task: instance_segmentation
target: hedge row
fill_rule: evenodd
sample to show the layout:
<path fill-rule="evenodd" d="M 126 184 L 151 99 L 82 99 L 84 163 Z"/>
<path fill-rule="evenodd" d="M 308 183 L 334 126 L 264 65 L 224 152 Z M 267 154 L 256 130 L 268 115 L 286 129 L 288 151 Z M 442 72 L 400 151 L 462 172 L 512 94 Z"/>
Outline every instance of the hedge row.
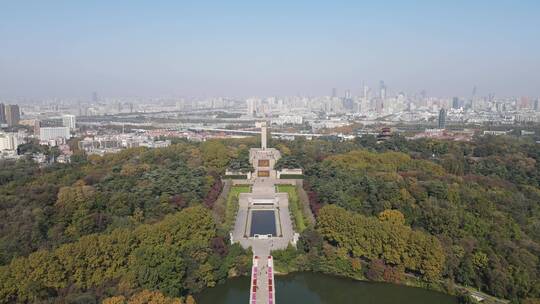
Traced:
<path fill-rule="evenodd" d="M 280 177 L 280 179 L 303 179 L 304 177 L 304 175 L 300 174 L 281 174 Z"/>

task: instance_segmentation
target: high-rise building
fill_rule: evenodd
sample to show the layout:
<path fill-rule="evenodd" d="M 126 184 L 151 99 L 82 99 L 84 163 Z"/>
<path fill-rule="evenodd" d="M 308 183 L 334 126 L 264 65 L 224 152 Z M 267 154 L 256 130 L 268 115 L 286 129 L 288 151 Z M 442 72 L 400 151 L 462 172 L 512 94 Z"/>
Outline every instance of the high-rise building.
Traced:
<path fill-rule="evenodd" d="M 251 98 L 246 100 L 247 106 L 247 115 L 251 117 L 252 117 L 255 115 L 256 107 L 256 100 L 253 98 Z"/>
<path fill-rule="evenodd" d="M 458 109 L 460 108 L 459 99 L 458 97 L 453 97 L 452 102 L 452 108 L 454 109 Z"/>
<path fill-rule="evenodd" d="M 376 98 L 375 103 L 375 111 L 380 114 L 383 111 L 384 107 L 384 100 L 381 98 Z"/>
<path fill-rule="evenodd" d="M 345 94 L 345 98 L 347 99 L 351 99 L 352 95 L 351 97 L 351 94 L 350 90 L 346 90 Z"/>
<path fill-rule="evenodd" d="M 2 124 L 6 123 L 5 106 L 3 103 L 0 103 L 0 124 Z"/>
<path fill-rule="evenodd" d="M 365 85 L 363 85 L 363 97 L 366 101 L 367 100 L 369 92 L 369 87 Z"/>
<path fill-rule="evenodd" d="M 540 111 L 540 100 L 538 97 L 535 101 L 534 106 L 534 110 L 536 111 Z"/>
<path fill-rule="evenodd" d="M 439 129 L 445 129 L 446 127 L 446 122 L 447 110 L 443 108 L 439 111 L 438 124 Z"/>
<path fill-rule="evenodd" d="M 8 126 L 13 126 L 18 124 L 20 120 L 20 110 L 18 105 L 6 105 L 5 108 L 5 119 Z"/>
<path fill-rule="evenodd" d="M 100 100 L 99 99 L 97 92 L 93 92 L 92 95 L 92 102 L 96 103 Z"/>
<path fill-rule="evenodd" d="M 68 127 L 41 127 L 40 130 L 40 140 L 45 141 L 53 140 L 61 138 L 66 139 L 70 138 L 70 132 Z"/>
<path fill-rule="evenodd" d="M 332 88 L 332 93 L 331 97 L 333 98 L 337 97 L 337 89 L 336 88 Z"/>
<path fill-rule="evenodd" d="M 386 86 L 383 80 L 381 80 L 380 83 L 380 89 L 379 87 L 380 91 L 379 96 L 383 101 L 386 99 L 387 91 L 386 93 L 387 89 Z"/>
<path fill-rule="evenodd" d="M 18 133 L 1 133 L 0 131 L 0 151 L 5 150 L 16 150 L 19 145 L 23 143 L 23 142 Z"/>
<path fill-rule="evenodd" d="M 33 127 L 34 135 L 38 135 L 40 131 L 41 124 L 40 120 L 36 119 L 34 122 Z"/>
<path fill-rule="evenodd" d="M 62 118 L 64 127 L 68 127 L 70 130 L 71 131 L 75 130 L 76 126 L 76 116 L 74 115 L 64 115 Z"/>

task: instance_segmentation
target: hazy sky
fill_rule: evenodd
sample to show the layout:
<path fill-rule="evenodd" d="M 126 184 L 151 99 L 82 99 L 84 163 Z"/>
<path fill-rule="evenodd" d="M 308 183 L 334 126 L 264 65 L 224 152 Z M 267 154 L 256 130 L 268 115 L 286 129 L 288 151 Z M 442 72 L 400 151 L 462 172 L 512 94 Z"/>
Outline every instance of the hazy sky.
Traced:
<path fill-rule="evenodd" d="M 449 96 L 470 94 L 473 86 L 477 85 L 479 94 L 540 96 L 540 1 L 475 1 L 437 0 L 415 1 L 215 1 L 70 1 L 39 0 L 34 1 L 0 0 L 0 97 L 89 97 L 94 90 L 102 96 L 173 96 L 328 95 L 334 86 L 341 95 L 346 88 L 359 95 L 363 80 L 371 87 L 378 86 L 379 80 L 384 80 L 391 91 L 419 92 L 424 88 L 429 95 Z"/>

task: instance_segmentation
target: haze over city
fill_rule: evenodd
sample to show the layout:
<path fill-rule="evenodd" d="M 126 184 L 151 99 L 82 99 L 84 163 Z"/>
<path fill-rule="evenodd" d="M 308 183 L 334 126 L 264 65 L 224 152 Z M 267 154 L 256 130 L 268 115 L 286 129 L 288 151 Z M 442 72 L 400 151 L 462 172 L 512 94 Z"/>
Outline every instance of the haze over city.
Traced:
<path fill-rule="evenodd" d="M 365 304 L 540 304 L 540 0 L 292 1 L 136 1 L 0 0 L 0 304 Z"/>
<path fill-rule="evenodd" d="M 168 96 L 193 97 L 225 96 L 240 97 L 256 96 L 329 95 L 331 88 L 338 88 L 340 96 L 348 89 L 355 95 L 361 95 L 363 84 L 376 88 L 383 79 L 392 95 L 401 92 L 416 94 L 424 90 L 432 97 L 470 96 L 474 86 L 478 87 L 478 95 L 513 96 L 540 96 L 540 1 L 393 1 L 381 3 L 299 1 L 292 3 L 288 1 L 255 2 L 249 1 L 192 1 L 135 2 L 131 1 L 10 1 L 4 1 L 0 13 L 0 98 L 87 98 L 96 90 L 103 96 Z"/>

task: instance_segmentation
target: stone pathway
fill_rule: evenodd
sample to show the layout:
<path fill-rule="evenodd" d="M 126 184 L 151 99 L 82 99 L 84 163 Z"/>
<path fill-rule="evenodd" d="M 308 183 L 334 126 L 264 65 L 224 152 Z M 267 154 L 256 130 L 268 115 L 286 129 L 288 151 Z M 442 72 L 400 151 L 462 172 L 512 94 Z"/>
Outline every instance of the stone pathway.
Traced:
<path fill-rule="evenodd" d="M 276 193 L 274 180 L 269 178 L 263 179 L 256 179 L 252 186 L 252 193 L 241 193 L 239 197 L 239 206 L 235 225 L 232 233 L 234 242 L 238 242 L 245 248 L 252 247 L 254 254 L 262 256 L 268 256 L 272 250 L 279 249 L 284 249 L 294 240 L 294 232 L 289 210 L 288 197 L 287 193 Z M 281 236 L 268 239 L 259 239 L 249 238 L 246 233 L 250 199 L 272 199 L 278 197 L 278 208 L 275 209 L 279 212 L 279 223 L 275 224 L 280 226 Z"/>
<path fill-rule="evenodd" d="M 251 300 L 249 304 L 262 304 L 275 303 L 274 297 L 275 293 L 273 282 L 273 269 L 269 269 L 269 263 L 273 266 L 273 261 L 270 255 L 272 250 L 281 249 L 285 249 L 294 239 L 294 232 L 290 216 L 288 194 L 286 193 L 277 193 L 275 188 L 276 180 L 271 178 L 257 178 L 253 181 L 251 193 L 241 193 L 239 197 L 239 207 L 235 224 L 232 234 L 234 242 L 239 242 L 245 248 L 252 248 L 254 256 L 258 256 L 258 261 L 251 271 L 256 271 L 256 276 L 255 301 Z M 246 235 L 246 231 L 248 224 L 250 202 L 257 199 L 266 199 L 270 200 L 277 199 L 277 206 L 269 207 L 260 207 L 275 209 L 278 213 L 276 225 L 281 226 L 277 230 L 279 236 L 266 239 L 261 239 L 251 238 Z M 271 289 L 269 283 L 272 283 Z"/>

